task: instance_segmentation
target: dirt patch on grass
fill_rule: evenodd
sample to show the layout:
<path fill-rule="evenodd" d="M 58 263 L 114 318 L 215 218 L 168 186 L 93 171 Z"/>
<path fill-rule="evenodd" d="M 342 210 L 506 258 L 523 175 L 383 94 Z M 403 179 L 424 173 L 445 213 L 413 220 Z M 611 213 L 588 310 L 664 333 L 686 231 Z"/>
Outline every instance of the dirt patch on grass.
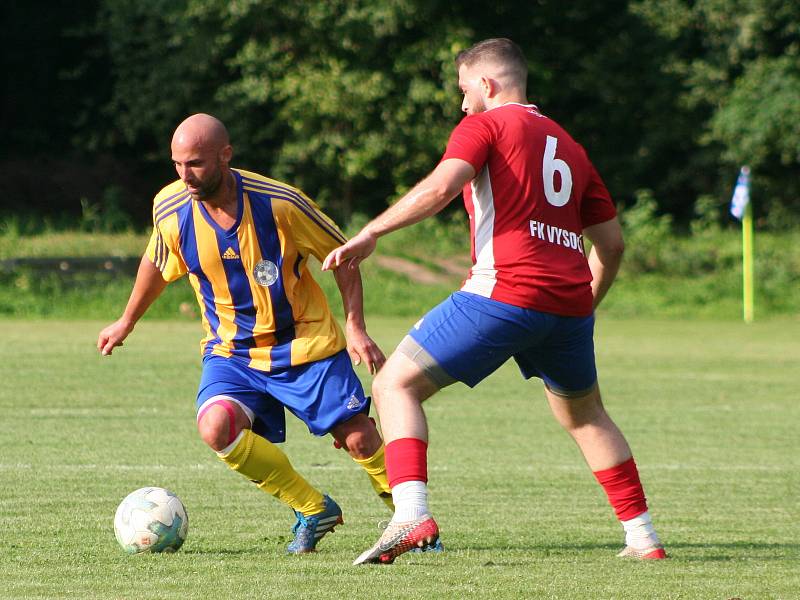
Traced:
<path fill-rule="evenodd" d="M 414 282 L 427 285 L 455 285 L 467 276 L 469 268 L 469 263 L 463 260 L 454 258 L 440 259 L 433 261 L 443 272 L 436 272 L 418 263 L 402 258 L 394 256 L 376 256 L 375 261 L 382 268 L 396 272 L 404 275 Z"/>

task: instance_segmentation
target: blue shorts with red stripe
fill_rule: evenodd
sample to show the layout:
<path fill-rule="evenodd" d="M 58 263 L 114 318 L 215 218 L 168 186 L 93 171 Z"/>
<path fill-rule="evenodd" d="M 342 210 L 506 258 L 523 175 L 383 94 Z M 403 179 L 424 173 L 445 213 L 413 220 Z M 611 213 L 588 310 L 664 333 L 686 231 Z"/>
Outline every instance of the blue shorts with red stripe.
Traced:
<path fill-rule="evenodd" d="M 593 340 L 594 316 L 580 317 L 561 316 L 515 306 L 459 290 L 433 309 L 419 321 L 409 333 L 410 337 L 429 354 L 438 366 L 453 379 L 473 387 L 513 357 L 525 378 L 540 377 L 551 391 L 562 396 L 581 396 L 594 388 L 597 379 Z"/>
<path fill-rule="evenodd" d="M 235 356 L 227 358 L 209 354 L 203 358 L 203 370 L 196 402 L 199 415 L 204 405 L 222 396 L 234 400 L 251 419 L 252 431 L 276 443 L 285 441 L 285 408 L 290 411 L 307 425 L 310 432 L 318 436 L 326 434 L 334 427 L 360 413 L 369 413 L 370 401 L 353 369 L 348 353 L 344 349 L 330 357 L 305 364 L 266 372 L 248 367 L 248 360 Z"/>

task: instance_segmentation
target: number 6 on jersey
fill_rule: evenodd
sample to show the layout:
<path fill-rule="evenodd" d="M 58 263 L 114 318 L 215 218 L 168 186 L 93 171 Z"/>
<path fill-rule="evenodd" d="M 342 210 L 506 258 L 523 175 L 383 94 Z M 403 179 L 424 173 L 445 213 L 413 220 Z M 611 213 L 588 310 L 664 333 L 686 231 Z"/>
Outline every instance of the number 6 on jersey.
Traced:
<path fill-rule="evenodd" d="M 564 206 L 569 200 L 572 189 L 572 175 L 568 164 L 563 160 L 555 158 L 558 139 L 549 135 L 546 138 L 546 148 L 543 156 L 542 169 L 544 190 L 547 201 L 552 205 L 558 207 Z M 560 174 L 561 182 L 560 190 L 556 193 L 555 186 L 555 175 L 556 171 Z"/>

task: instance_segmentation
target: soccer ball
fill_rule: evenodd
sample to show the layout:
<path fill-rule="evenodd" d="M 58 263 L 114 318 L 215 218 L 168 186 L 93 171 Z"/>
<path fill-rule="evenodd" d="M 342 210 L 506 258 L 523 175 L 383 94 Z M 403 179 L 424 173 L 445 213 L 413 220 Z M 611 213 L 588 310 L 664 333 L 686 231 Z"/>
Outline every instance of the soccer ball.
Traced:
<path fill-rule="evenodd" d="M 188 534 L 188 519 L 186 511 L 180 499 L 170 491 L 159 487 L 145 487 L 130 493 L 119 506 L 115 514 L 114 525 L 116 539 L 124 550 L 131 554 L 149 552 L 174 552 L 180 548 Z"/>

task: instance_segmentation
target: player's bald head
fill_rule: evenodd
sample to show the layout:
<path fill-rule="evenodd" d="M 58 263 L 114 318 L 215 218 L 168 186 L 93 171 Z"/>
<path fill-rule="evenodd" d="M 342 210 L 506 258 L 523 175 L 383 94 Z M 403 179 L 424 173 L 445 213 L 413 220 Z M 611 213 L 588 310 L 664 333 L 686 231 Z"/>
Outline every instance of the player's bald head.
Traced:
<path fill-rule="evenodd" d="M 527 62 L 521 49 L 512 40 L 505 38 L 494 38 L 482 41 L 459 53 L 455 60 L 456 68 L 460 70 L 462 66 L 471 69 L 479 69 L 486 72 L 486 75 L 501 81 L 507 86 L 518 88 L 524 92 L 527 82 Z"/>
<path fill-rule="evenodd" d="M 223 123 L 219 119 L 207 114 L 200 113 L 189 116 L 176 129 L 172 139 L 173 147 L 177 146 L 200 148 L 217 151 L 229 145 L 230 143 L 228 132 Z"/>

